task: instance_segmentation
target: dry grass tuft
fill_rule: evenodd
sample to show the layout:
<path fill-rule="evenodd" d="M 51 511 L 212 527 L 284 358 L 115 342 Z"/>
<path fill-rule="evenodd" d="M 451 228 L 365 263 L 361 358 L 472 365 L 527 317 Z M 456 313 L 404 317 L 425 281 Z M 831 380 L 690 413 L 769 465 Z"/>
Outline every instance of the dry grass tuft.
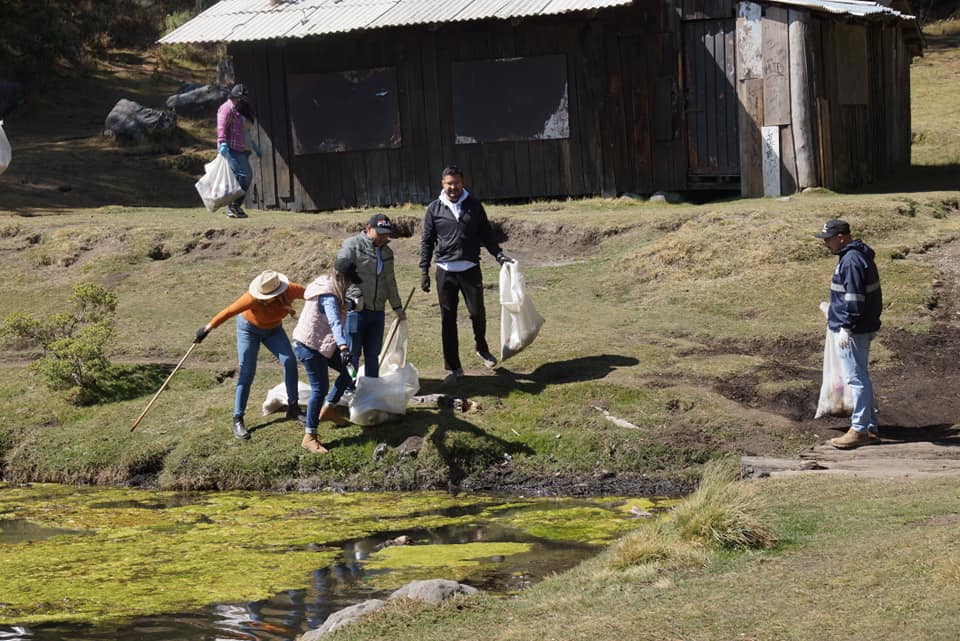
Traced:
<path fill-rule="evenodd" d="M 742 550 L 773 547 L 777 540 L 770 527 L 765 524 L 766 506 L 754 485 L 739 482 L 739 465 L 734 458 L 712 460 L 705 466 L 699 488 L 675 507 L 668 520 L 650 523 L 623 539 L 611 552 L 610 566 L 618 570 L 647 564 L 662 569 L 672 569 L 703 566 L 707 562 L 710 549 Z"/>
<path fill-rule="evenodd" d="M 773 547 L 777 540 L 770 527 L 765 524 L 764 519 L 767 507 L 754 485 L 739 482 L 739 464 L 732 458 L 713 460 L 705 466 L 701 482 L 697 490 L 673 510 L 673 523 L 681 539 L 723 549 L 752 549 Z"/>

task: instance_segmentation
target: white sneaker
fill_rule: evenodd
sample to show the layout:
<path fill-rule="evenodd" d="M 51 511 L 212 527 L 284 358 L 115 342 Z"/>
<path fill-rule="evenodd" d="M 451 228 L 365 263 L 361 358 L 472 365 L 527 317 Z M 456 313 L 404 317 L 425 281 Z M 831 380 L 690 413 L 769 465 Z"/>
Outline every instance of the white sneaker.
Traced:
<path fill-rule="evenodd" d="M 481 361 L 484 366 L 489 369 L 493 369 L 497 364 L 497 359 L 491 354 L 487 351 L 477 351 L 476 353 L 478 357 Z"/>

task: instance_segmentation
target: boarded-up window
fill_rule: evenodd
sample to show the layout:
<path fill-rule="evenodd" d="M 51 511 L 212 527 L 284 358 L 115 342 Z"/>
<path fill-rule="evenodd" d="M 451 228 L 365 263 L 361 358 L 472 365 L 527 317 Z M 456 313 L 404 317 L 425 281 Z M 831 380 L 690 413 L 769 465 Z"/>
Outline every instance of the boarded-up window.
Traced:
<path fill-rule="evenodd" d="M 452 69 L 453 103 L 456 144 L 464 144 L 503 141 L 554 139 L 569 139 L 569 121 L 566 58 L 562 55 L 496 59 L 453 63 Z"/>
<path fill-rule="evenodd" d="M 288 93 L 294 153 L 298 155 L 317 153 L 401 147 L 401 132 L 395 68 L 389 67 L 316 74 L 290 75 L 288 83 Z"/>
<path fill-rule="evenodd" d="M 836 37 L 836 53 L 839 102 L 843 105 L 866 105 L 868 95 L 867 80 L 868 82 L 866 27 L 862 25 L 837 24 L 835 29 Z"/>

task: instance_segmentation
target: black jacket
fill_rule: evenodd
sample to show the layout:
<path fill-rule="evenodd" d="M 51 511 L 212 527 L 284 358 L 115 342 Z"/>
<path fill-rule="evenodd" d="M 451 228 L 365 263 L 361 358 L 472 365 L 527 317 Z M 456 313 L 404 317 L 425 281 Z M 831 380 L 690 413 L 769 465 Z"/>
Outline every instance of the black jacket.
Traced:
<path fill-rule="evenodd" d="M 461 204 L 461 214 L 458 221 L 448 207 L 438 199 L 430 203 L 426 210 L 422 233 L 419 265 L 422 271 L 428 271 L 435 250 L 437 262 L 447 262 L 463 260 L 479 263 L 481 244 L 494 256 L 498 256 L 502 252 L 481 202 L 469 194 Z"/>

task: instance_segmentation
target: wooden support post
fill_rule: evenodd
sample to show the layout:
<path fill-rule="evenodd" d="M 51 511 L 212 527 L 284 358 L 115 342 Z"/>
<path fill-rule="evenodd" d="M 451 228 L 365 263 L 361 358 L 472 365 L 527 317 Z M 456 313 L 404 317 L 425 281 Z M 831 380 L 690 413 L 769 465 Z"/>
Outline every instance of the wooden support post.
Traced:
<path fill-rule="evenodd" d="M 789 9 L 789 63 L 791 94 L 791 117 L 794 149 L 797 169 L 796 176 L 796 186 L 798 190 L 819 185 L 817 166 L 816 134 L 811 113 L 811 98 L 813 94 L 810 73 L 810 54 L 811 50 L 809 16 L 809 12 Z"/>

